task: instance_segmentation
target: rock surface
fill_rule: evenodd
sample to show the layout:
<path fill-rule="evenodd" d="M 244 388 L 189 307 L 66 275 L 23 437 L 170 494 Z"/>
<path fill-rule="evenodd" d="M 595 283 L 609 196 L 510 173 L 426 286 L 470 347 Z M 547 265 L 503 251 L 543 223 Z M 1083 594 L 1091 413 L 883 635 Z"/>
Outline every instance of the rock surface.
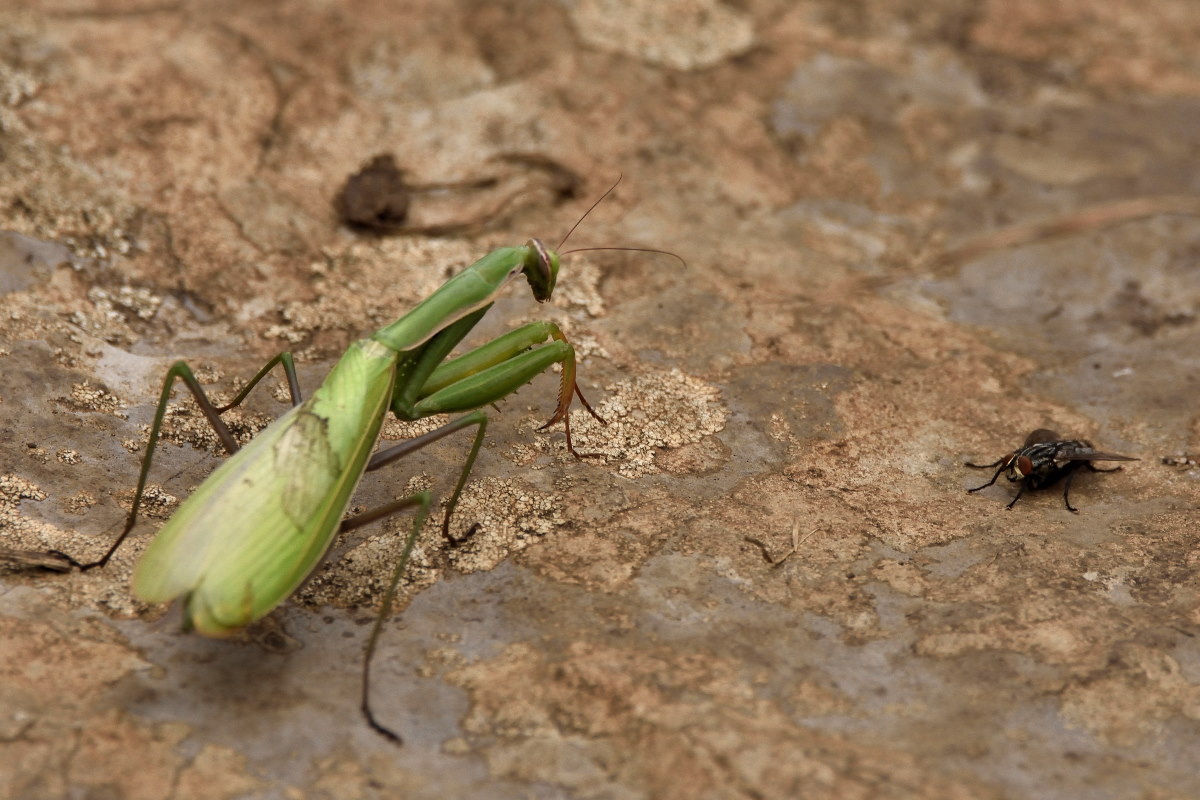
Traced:
<path fill-rule="evenodd" d="M 373 734 L 357 713 L 360 654 L 408 518 L 357 530 L 298 595 L 239 639 L 214 642 L 178 631 L 178 612 L 139 606 L 128 592 L 129 571 L 154 530 L 219 461 L 217 441 L 185 406 L 171 413 L 145 520 L 107 569 L 65 575 L 0 568 L 0 797 L 1177 798 L 1200 796 L 1200 540 L 1196 537 L 1200 441 L 1200 238 L 1198 17 L 1190 0 L 1075 2 L 527 2 L 144 2 L 140 0 L 15 0 L 0 15 L 0 547 L 99 555 L 122 524 L 166 366 L 187 357 L 211 391 L 228 394 L 280 349 L 294 350 L 308 392 L 348 342 L 390 321 L 487 250 L 539 236 L 554 244 L 622 172 L 625 178 L 564 246 L 652 247 L 683 256 L 590 251 L 565 258 L 555 302 L 539 307 L 515 284 L 477 330 L 477 342 L 530 319 L 553 318 L 579 347 L 581 384 L 609 426 L 573 417 L 582 462 L 566 454 L 561 431 L 536 431 L 554 409 L 556 374 L 499 403 L 456 524 L 482 524 L 469 544 L 448 550 L 431 524 L 418 545 L 375 664 L 375 711 L 406 738 L 401 749 Z M 1008 482 L 968 496 L 983 479 L 961 462 L 995 460 L 1041 426 L 1143 459 L 1112 475 L 1080 474 L 1068 513 L 1057 489 L 1030 494 L 1008 512 Z M 402 223 L 454 236 L 376 235 L 340 225 L 332 202 L 349 175 L 386 152 L 414 185 L 468 187 L 413 195 Z M 365 480 L 354 505 L 367 509 L 420 486 L 448 492 L 469 443 L 450 439 Z M 276 389 L 228 416 L 247 438 L 285 407 Z"/>

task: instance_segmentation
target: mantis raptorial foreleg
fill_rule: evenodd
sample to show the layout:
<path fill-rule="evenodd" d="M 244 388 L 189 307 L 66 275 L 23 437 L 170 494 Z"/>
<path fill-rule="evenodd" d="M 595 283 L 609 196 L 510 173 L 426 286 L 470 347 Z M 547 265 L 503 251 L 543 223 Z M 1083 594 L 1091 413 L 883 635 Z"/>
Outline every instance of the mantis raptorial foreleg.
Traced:
<path fill-rule="evenodd" d="M 414 418 L 471 409 L 504 397 L 557 363 L 563 368 L 557 406 L 553 416 L 539 429 L 544 429 L 559 421 L 563 421 L 568 451 L 577 458 L 590 456 L 576 451 L 572 442 L 568 412 L 573 395 L 578 396 L 587 411 L 602 424 L 607 424 L 594 410 L 577 386 L 575 350 L 554 322 L 543 321 L 526 324 L 434 369 L 409 407 L 396 411 L 397 415 L 412 414 Z"/>

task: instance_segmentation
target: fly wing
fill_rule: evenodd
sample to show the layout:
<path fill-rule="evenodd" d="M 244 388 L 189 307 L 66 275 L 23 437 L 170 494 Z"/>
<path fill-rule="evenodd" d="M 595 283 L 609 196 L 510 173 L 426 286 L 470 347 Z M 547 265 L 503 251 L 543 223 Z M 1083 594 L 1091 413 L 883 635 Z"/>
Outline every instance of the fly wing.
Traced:
<path fill-rule="evenodd" d="M 1069 460 L 1106 461 L 1136 461 L 1142 459 L 1135 457 L 1131 457 L 1123 455 L 1094 451 L 1090 453 L 1070 458 Z"/>
<path fill-rule="evenodd" d="M 1140 459 L 1133 457 L 1097 451 L 1086 442 L 1080 441 L 1066 441 L 1061 443 L 1054 457 L 1056 463 L 1063 463 L 1071 461 L 1135 461 Z"/>

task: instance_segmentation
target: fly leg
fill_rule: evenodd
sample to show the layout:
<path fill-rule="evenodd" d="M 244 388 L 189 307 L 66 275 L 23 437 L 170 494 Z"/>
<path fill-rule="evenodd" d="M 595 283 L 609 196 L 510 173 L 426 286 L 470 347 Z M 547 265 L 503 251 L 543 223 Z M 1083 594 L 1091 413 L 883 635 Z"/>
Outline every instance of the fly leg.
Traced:
<path fill-rule="evenodd" d="M 1068 473 L 1065 479 L 1063 497 L 1067 509 L 1074 513 L 1078 513 L 1078 509 L 1070 504 L 1068 497 L 1069 489 L 1074 476 L 1077 473 L 1073 470 Z M 1108 470 L 1099 470 L 1102 471 L 1110 471 Z"/>
<path fill-rule="evenodd" d="M 980 486 L 967 490 L 969 494 L 976 492 L 993 485 L 1006 468 L 1010 458 L 1006 456 L 990 464 L 982 465 L 971 462 L 964 462 L 964 466 L 979 469 L 985 469 L 999 467 L 988 482 Z"/>
<path fill-rule="evenodd" d="M 1006 510 L 1011 510 L 1012 508 L 1022 495 L 1026 487 L 1026 483 L 1022 482 L 1018 489 L 1016 496 L 1006 505 Z"/>
<path fill-rule="evenodd" d="M 1073 471 L 1066 476 L 1066 484 L 1064 488 L 1064 501 L 1068 510 L 1078 514 L 1078 509 L 1072 506 L 1067 498 L 1070 484 L 1075 472 Z M 1121 470 L 1120 466 L 1109 469 L 1096 468 L 1091 462 L 1082 462 L 1082 466 L 1086 467 L 1090 472 L 1107 473 Z"/>

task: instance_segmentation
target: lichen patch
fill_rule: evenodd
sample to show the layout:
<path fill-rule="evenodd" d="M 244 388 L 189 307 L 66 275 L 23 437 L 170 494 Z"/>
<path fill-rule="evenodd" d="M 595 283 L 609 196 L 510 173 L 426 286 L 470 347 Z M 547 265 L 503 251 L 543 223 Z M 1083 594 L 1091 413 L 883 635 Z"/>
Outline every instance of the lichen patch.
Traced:
<path fill-rule="evenodd" d="M 603 464 L 613 465 L 617 473 L 626 478 L 635 478 L 664 471 L 656 461 L 658 452 L 663 449 L 677 449 L 696 442 L 723 429 L 729 413 L 720 400 L 720 390 L 713 385 L 674 369 L 668 372 L 653 373 L 619 382 L 606 388 L 607 397 L 596 406 L 596 411 L 608 424 L 602 424 L 581 409 L 573 411 L 571 417 L 574 446 L 581 453 L 593 454 Z M 554 452 L 567 457 L 561 436 L 546 434 L 536 437 L 537 446 L 545 453 Z"/>

